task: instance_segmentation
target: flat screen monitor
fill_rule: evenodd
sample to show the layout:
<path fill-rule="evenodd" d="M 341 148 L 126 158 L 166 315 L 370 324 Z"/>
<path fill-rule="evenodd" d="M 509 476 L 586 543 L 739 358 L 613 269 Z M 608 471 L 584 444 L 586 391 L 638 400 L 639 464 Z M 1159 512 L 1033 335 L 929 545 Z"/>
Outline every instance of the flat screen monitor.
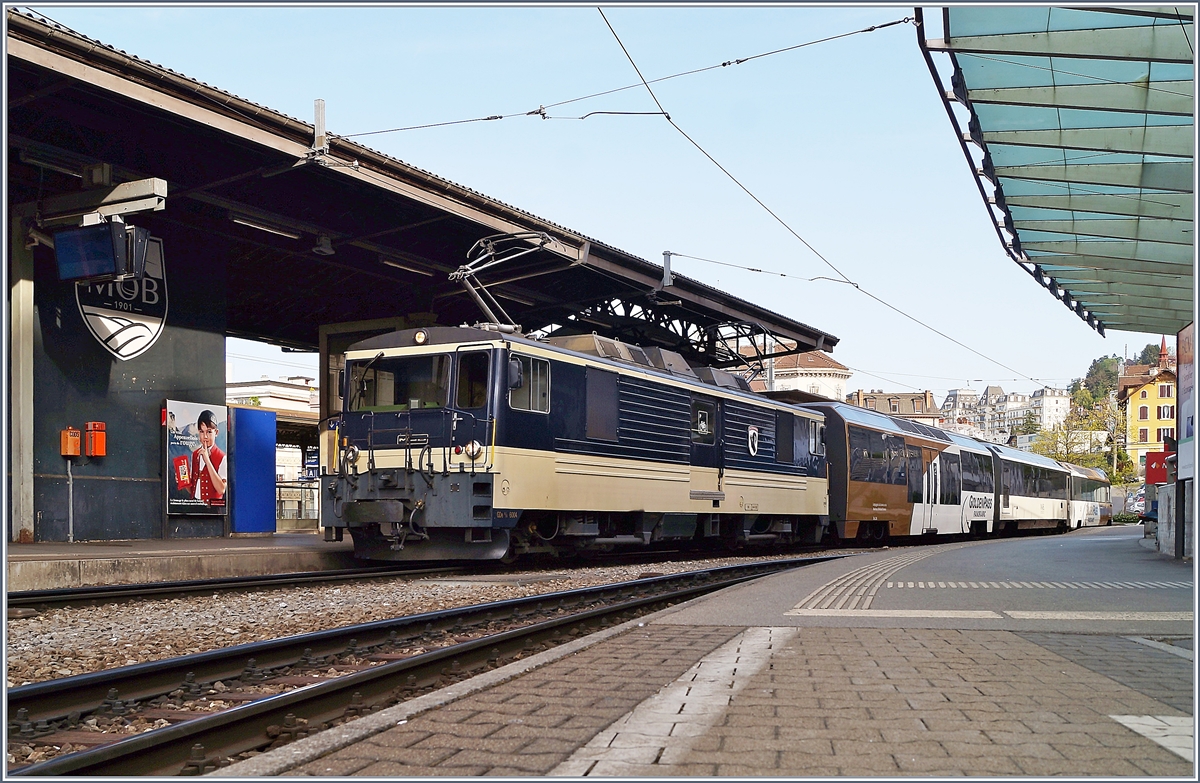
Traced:
<path fill-rule="evenodd" d="M 111 278 L 128 274 L 128 252 L 125 227 L 123 223 L 113 222 L 56 232 L 54 236 L 57 268 L 60 281 L 69 281 Z"/>

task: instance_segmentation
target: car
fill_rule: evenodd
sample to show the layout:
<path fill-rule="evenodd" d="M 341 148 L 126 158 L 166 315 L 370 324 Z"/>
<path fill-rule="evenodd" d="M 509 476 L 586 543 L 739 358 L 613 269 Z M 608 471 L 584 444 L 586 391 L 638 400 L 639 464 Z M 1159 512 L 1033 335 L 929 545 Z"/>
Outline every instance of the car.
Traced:
<path fill-rule="evenodd" d="M 1143 485 L 1128 496 L 1128 511 L 1139 514 L 1144 513 L 1146 509 L 1145 489 L 1145 485 Z"/>

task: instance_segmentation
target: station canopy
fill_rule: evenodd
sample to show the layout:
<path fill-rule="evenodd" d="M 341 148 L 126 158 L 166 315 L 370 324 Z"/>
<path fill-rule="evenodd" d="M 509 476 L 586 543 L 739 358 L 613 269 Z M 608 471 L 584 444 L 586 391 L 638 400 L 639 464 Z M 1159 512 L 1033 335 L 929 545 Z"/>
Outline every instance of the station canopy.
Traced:
<path fill-rule="evenodd" d="M 1193 320 L 1194 210 L 1194 6 L 1116 6 L 1088 8 L 1011 7 L 952 6 L 941 10 L 940 17 L 917 10 L 919 42 L 1002 243 L 1010 256 L 1051 293 L 1102 334 L 1105 329 L 1174 334 Z M 933 39 L 940 21 L 942 37 Z"/>
<path fill-rule="evenodd" d="M 222 260 L 226 334 L 309 350 L 317 348 L 321 325 L 394 319 L 455 325 L 486 320 L 463 286 L 448 276 L 468 261 L 468 251 L 483 237 L 537 231 L 551 238 L 545 248 L 480 272 L 476 278 L 526 332 L 596 333 L 628 342 L 677 350 L 693 362 L 721 367 L 744 364 L 733 339 L 772 335 L 773 355 L 835 348 L 837 337 L 679 274 L 664 289 L 662 267 L 337 135 L 318 133 L 318 123 L 293 118 L 88 38 L 35 15 L 10 9 L 7 14 L 8 203 L 17 205 L 79 190 L 82 166 L 109 163 L 114 183 L 153 177 L 168 181 L 166 209 L 138 216 L 152 230 L 171 231 L 211 257 Z"/>

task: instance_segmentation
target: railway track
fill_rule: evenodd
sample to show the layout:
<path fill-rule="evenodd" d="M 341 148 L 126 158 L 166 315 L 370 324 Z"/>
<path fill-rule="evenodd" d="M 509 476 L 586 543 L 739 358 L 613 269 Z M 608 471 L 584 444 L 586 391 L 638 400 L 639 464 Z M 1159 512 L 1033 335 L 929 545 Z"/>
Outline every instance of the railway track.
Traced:
<path fill-rule="evenodd" d="M 511 571 L 514 567 L 488 563 L 473 563 L 461 566 L 415 567 L 405 564 L 394 564 L 346 569 L 180 581 L 96 586 L 13 592 L 7 593 L 7 604 L 10 609 L 35 609 L 40 611 L 68 606 L 87 606 L 152 598 L 163 598 L 206 592 L 279 588 L 309 584 L 348 582 L 362 579 L 459 574 L 468 573 L 476 576 Z M 586 566 L 609 565 L 650 564 L 678 559 L 682 553 L 674 550 L 640 553 L 626 553 L 579 562 Z M 532 567 L 547 563 L 556 572 L 570 567 L 559 560 L 532 558 L 521 563 Z M 821 547 L 795 549 L 798 554 L 827 551 Z"/>
<path fill-rule="evenodd" d="M 263 642 L 23 686 L 8 691 L 9 741 L 61 745 L 88 715 L 107 719 L 136 715 L 141 710 L 163 711 L 160 705 L 190 698 L 228 701 L 235 696 L 240 705 L 136 735 L 115 735 L 113 742 L 8 771 L 12 775 L 135 775 L 202 774 L 245 752 L 279 745 L 320 729 L 390 705 L 602 628 L 683 600 L 775 572 L 832 559 L 837 555 L 761 562 L 618 583 L 399 618 Z M 273 683 L 293 686 L 310 683 L 276 694 L 260 692 Z M 226 681 L 261 690 L 251 694 L 226 686 Z M 331 679 L 310 676 L 331 669 L 341 674 Z"/>
<path fill-rule="evenodd" d="M 416 568 L 392 565 L 322 571 L 181 581 L 11 592 L 7 593 L 8 608 L 29 608 L 44 609 L 124 601 L 217 591 L 274 588 L 326 582 L 343 582 L 361 579 L 462 573 L 466 569 L 459 567 Z"/>

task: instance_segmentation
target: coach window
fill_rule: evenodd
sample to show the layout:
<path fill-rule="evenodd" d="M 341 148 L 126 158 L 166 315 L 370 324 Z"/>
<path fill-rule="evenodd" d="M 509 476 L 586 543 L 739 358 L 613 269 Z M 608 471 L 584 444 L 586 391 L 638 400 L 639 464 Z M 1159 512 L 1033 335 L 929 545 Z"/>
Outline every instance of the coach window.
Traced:
<path fill-rule="evenodd" d="M 943 467 L 939 498 L 939 503 L 946 505 L 959 505 L 961 500 L 960 490 L 961 486 L 961 471 L 959 455 L 943 452 L 940 459 Z"/>
<path fill-rule="evenodd" d="M 520 363 L 522 370 L 522 382 L 520 387 L 509 390 L 509 405 L 511 409 L 544 413 L 549 413 L 549 398 L 550 364 L 546 360 L 513 354 L 512 358 Z"/>
<path fill-rule="evenodd" d="M 923 469 L 921 448 L 913 446 L 907 446 L 907 457 L 908 465 L 907 470 L 909 502 L 918 503 L 923 502 Z"/>
<path fill-rule="evenodd" d="M 794 437 L 795 419 L 792 413 L 783 411 L 776 411 L 776 426 L 775 430 L 776 442 L 776 463 L 791 465 L 795 463 Z"/>
<path fill-rule="evenodd" d="M 850 474 L 848 478 L 852 481 L 870 481 L 871 466 L 870 457 L 870 432 L 857 427 L 848 427 Z"/>
<path fill-rule="evenodd" d="M 820 422 L 809 421 L 809 455 L 825 455 L 825 424 Z"/>
<path fill-rule="evenodd" d="M 994 478 L 992 470 L 992 462 L 990 457 L 970 452 L 964 451 L 960 453 L 962 469 L 962 487 L 963 491 L 979 492 L 991 494 L 994 490 Z"/>
<path fill-rule="evenodd" d="M 890 484 L 903 486 L 907 484 L 906 457 L 906 445 L 902 437 L 895 436 L 884 436 L 889 459 L 890 469 Z"/>
<path fill-rule="evenodd" d="M 475 409 L 485 407 L 487 400 L 487 393 L 489 377 L 490 356 L 488 352 L 475 351 L 459 355 L 458 382 L 456 404 L 459 409 Z"/>
<path fill-rule="evenodd" d="M 704 444 L 715 444 L 716 414 L 716 404 L 710 401 L 696 399 L 691 402 L 691 437 L 693 442 Z"/>
<path fill-rule="evenodd" d="M 618 391 L 618 374 L 591 367 L 586 369 L 586 398 L 585 402 L 587 414 L 586 427 L 586 437 L 591 439 L 618 441 L 619 404 Z"/>
<path fill-rule="evenodd" d="M 1067 484 L 1068 474 L 1052 470 L 1046 470 L 1050 492 L 1049 497 L 1059 499 L 1066 499 L 1067 493 Z"/>

